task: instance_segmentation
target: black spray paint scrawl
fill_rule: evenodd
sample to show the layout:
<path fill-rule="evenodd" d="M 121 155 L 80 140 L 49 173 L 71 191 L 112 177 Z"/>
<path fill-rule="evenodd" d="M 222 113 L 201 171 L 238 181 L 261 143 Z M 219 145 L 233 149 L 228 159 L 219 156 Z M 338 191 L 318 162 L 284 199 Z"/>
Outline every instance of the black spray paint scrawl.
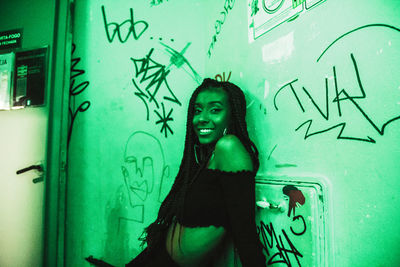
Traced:
<path fill-rule="evenodd" d="M 283 188 L 283 193 L 289 197 L 289 202 L 288 217 L 290 217 L 291 212 L 293 209 L 293 215 L 295 215 L 295 208 L 297 207 L 297 203 L 300 205 L 304 205 L 305 203 L 305 198 L 302 192 L 292 185 L 288 185 Z"/>

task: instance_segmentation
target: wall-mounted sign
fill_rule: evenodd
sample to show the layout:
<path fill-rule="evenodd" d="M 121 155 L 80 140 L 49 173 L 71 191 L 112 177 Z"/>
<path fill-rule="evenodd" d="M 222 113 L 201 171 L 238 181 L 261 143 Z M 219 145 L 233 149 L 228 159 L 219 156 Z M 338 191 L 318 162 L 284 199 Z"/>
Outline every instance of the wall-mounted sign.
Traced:
<path fill-rule="evenodd" d="M 17 30 L 12 30 L 1 32 L 0 33 L 0 50 L 15 48 L 21 48 L 22 42 L 22 29 L 15 29 Z"/>
<path fill-rule="evenodd" d="M 293 19 L 297 17 L 300 13 L 313 7 L 325 1 L 326 0 L 248 0 L 249 4 L 248 19 L 248 23 L 249 27 L 248 31 L 249 42 L 253 41 L 265 33 L 285 22 Z"/>
<path fill-rule="evenodd" d="M 14 69 L 14 65 L 15 55 L 12 51 L 11 53 L 4 54 L 0 54 L 0 110 L 6 110 L 10 109 L 11 91 L 13 85 Z"/>
<path fill-rule="evenodd" d="M 16 53 L 15 64 L 16 75 L 13 94 L 13 107 L 34 106 L 43 105 L 45 92 L 47 64 L 47 47 L 43 48 L 19 52 Z"/>

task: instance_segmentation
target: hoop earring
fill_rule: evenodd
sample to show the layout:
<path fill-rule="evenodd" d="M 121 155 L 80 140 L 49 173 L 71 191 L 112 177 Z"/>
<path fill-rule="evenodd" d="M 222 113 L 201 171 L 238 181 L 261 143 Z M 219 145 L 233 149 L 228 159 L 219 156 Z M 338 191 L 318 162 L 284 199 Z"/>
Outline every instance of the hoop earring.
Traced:
<path fill-rule="evenodd" d="M 227 128 L 225 128 L 223 132 L 223 135 L 224 137 L 227 133 Z"/>

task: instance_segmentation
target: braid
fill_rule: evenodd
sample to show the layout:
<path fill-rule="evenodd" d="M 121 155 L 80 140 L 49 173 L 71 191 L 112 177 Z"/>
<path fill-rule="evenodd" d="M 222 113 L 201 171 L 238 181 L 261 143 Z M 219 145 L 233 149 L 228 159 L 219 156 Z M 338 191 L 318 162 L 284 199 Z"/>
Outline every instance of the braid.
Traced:
<path fill-rule="evenodd" d="M 225 86 L 223 88 L 228 94 L 231 105 L 231 114 L 233 118 L 230 123 L 230 127 L 229 132 L 237 136 L 241 141 L 250 155 L 253 162 L 254 168 L 256 172 L 259 167 L 258 151 L 254 143 L 250 140 L 249 135 L 247 129 L 247 124 L 245 119 L 246 115 L 246 103 L 244 94 L 241 89 L 237 86 L 229 82 L 224 82 Z"/>
<path fill-rule="evenodd" d="M 164 239 L 166 231 L 173 222 L 175 216 L 182 215 L 187 190 L 203 168 L 205 168 L 210 155 L 203 155 L 201 166 L 196 162 L 195 157 L 194 145 L 199 143 L 193 128 L 194 104 L 199 93 L 204 90 L 210 88 L 222 88 L 228 95 L 231 111 L 231 119 L 228 126 L 228 132 L 238 137 L 243 144 L 250 155 L 254 166 L 254 171 L 257 171 L 259 166 L 258 151 L 256 147 L 249 137 L 245 120 L 246 114 L 246 104 L 245 97 L 241 89 L 237 86 L 229 82 L 219 82 L 212 79 L 206 78 L 202 83 L 193 93 L 189 101 L 188 113 L 187 115 L 185 143 L 183 155 L 179 170 L 171 189 L 167 196 L 161 205 L 158 214 L 157 219 L 145 229 L 143 235 L 138 239 L 142 241 L 142 246 L 146 244 L 150 250 L 159 242 Z"/>

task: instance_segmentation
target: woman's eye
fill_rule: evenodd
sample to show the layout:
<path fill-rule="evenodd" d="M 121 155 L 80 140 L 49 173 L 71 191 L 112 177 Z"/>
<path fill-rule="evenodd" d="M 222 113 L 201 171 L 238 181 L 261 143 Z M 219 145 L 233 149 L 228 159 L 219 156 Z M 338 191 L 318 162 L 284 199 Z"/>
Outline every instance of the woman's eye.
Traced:
<path fill-rule="evenodd" d="M 195 115 L 197 115 L 201 113 L 201 110 L 199 109 L 195 109 L 194 112 Z"/>
<path fill-rule="evenodd" d="M 219 108 L 214 108 L 210 110 L 210 112 L 216 114 L 214 113 L 218 113 L 222 110 Z"/>

